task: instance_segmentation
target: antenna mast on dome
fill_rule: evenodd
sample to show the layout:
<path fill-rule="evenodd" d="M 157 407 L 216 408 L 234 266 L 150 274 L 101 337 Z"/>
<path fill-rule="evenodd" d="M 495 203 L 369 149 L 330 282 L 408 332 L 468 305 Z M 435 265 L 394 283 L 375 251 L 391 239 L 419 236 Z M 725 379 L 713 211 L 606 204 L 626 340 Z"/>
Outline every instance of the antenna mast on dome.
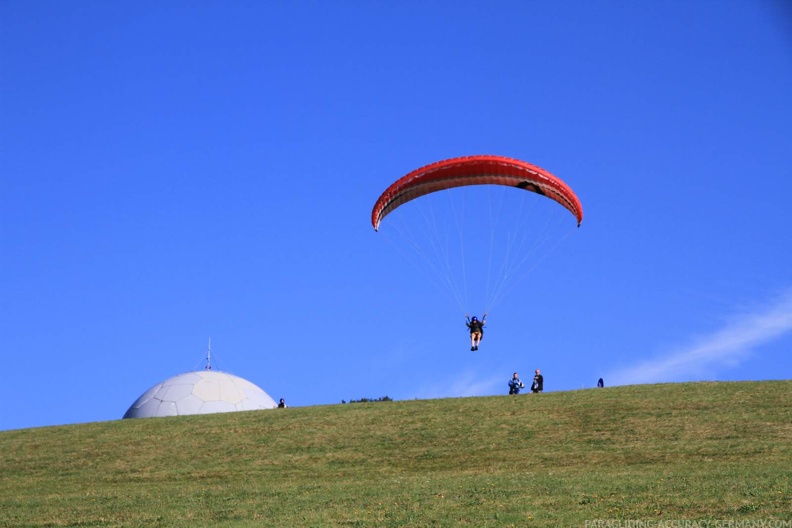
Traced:
<path fill-rule="evenodd" d="M 206 361 L 205 370 L 211 370 L 211 338 L 209 338 L 208 350 L 207 351 Z"/>

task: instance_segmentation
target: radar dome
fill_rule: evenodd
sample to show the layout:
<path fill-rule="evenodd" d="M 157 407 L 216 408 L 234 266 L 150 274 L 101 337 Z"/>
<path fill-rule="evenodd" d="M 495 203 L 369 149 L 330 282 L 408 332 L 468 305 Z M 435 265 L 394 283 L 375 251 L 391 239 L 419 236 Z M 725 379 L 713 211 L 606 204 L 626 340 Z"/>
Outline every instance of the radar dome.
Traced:
<path fill-rule="evenodd" d="M 277 408 L 277 404 L 269 395 L 256 385 L 242 378 L 220 371 L 205 370 L 185 373 L 173 377 L 150 388 L 134 402 L 122 418 L 140 418 L 204 414 Z"/>

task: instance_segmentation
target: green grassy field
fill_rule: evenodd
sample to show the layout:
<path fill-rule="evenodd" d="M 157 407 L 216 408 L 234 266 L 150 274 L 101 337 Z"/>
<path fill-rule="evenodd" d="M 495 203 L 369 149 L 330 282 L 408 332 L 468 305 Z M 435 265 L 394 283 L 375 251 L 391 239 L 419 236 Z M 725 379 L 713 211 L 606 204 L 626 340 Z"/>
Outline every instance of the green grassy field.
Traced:
<path fill-rule="evenodd" d="M 792 381 L 662 384 L 513 396 L 361 403 L 171 418 L 127 420 L 0 432 L 0 526 L 281 526 L 285 527 L 452 526 L 593 526 L 632 521 L 715 520 L 719 522 L 775 521 L 767 526 L 792 526 Z"/>

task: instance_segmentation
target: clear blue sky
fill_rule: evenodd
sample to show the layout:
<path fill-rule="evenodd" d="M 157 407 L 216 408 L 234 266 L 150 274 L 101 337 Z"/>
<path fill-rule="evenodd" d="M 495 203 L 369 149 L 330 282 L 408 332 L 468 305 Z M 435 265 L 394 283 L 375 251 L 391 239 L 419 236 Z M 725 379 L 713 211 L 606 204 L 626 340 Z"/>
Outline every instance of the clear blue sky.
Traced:
<path fill-rule="evenodd" d="M 548 391 L 590 388 L 601 375 L 608 385 L 693 380 L 792 379 L 792 236 L 788 225 L 792 183 L 792 7 L 780 1 L 562 2 L 62 2 L 0 1 L 0 335 L 5 376 L 0 388 L 0 430 L 118 419 L 142 392 L 165 378 L 200 367 L 210 338 L 217 367 L 250 380 L 292 406 L 324 405 L 365 397 L 419 398 L 505 394 L 511 373 L 542 368 Z M 471 354 L 461 311 L 369 225 L 372 204 L 388 184 L 414 168 L 442 159 L 471 154 L 497 154 L 519 158 L 552 170 L 575 189 L 585 208 L 584 222 L 492 311 L 482 350 Z"/>

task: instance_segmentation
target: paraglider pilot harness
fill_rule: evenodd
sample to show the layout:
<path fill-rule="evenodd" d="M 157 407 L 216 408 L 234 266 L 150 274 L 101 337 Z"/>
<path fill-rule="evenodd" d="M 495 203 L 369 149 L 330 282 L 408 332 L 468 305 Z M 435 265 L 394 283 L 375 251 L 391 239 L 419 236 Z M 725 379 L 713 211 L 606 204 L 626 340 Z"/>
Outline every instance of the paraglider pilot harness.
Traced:
<path fill-rule="evenodd" d="M 467 319 L 466 325 L 470 330 L 471 333 L 479 332 L 483 335 L 484 320 L 478 320 L 475 316 L 471 319 Z"/>

